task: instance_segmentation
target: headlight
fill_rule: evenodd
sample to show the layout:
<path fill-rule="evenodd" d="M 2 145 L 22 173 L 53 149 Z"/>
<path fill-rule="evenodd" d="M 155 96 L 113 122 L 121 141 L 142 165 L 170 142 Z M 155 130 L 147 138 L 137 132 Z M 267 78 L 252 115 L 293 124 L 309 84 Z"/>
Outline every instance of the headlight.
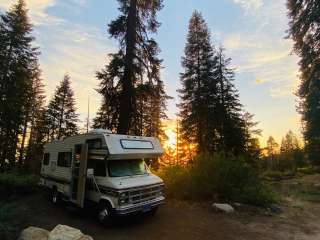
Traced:
<path fill-rule="evenodd" d="M 120 205 L 124 205 L 128 203 L 129 203 L 129 199 L 119 199 L 119 203 Z"/>
<path fill-rule="evenodd" d="M 123 192 L 119 194 L 120 199 L 128 198 L 129 194 L 128 192 Z"/>
<path fill-rule="evenodd" d="M 119 201 L 118 199 L 119 205 L 123 205 L 129 203 L 129 192 L 121 192 L 119 195 Z"/>

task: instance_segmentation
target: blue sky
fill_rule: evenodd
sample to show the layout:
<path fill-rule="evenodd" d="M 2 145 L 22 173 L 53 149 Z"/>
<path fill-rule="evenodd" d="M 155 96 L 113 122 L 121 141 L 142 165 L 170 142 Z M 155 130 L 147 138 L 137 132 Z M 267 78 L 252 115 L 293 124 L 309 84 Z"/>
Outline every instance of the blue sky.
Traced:
<path fill-rule="evenodd" d="M 168 93 L 175 98 L 168 103 L 168 116 L 174 119 L 177 111 L 175 104 L 179 102 L 176 91 L 180 86 L 179 74 L 182 70 L 180 61 L 184 51 L 189 18 L 195 9 L 201 11 L 211 31 L 213 43 L 218 47 L 221 43 L 226 49 L 226 54 L 233 59 L 232 66 L 236 68 L 236 79 L 235 83 L 239 91 L 241 101 L 247 111 L 255 115 L 255 120 L 259 122 L 259 127 L 263 130 L 262 145 L 269 135 L 273 135 L 278 141 L 290 129 L 299 134 L 300 130 L 299 117 L 295 108 L 297 99 L 294 94 L 298 85 L 298 58 L 292 54 L 292 41 L 285 39 L 287 26 L 285 0 L 165 0 L 163 9 L 159 14 L 159 20 L 162 24 L 158 33 L 155 37 L 161 48 L 161 56 L 164 60 L 162 74 Z M 108 61 L 107 54 L 116 51 L 118 44 L 107 36 L 107 24 L 118 15 L 117 0 L 26 0 L 34 27 L 34 33 L 36 37 L 36 45 L 40 47 L 41 53 L 40 62 L 47 95 L 49 99 L 58 83 L 66 72 L 70 73 L 77 100 L 77 107 L 83 119 L 86 114 L 87 102 L 89 96 L 92 116 L 100 104 L 100 96 L 95 92 L 98 82 L 94 76 L 96 71 L 100 69 Z M 1 11 L 7 10 L 16 0 L 0 0 L 0 7 Z"/>

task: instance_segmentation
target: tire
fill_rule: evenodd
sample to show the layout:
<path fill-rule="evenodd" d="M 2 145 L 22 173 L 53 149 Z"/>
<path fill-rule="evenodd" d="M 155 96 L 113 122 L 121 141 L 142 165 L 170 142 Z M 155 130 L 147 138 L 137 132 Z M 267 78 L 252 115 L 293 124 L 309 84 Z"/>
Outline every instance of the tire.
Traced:
<path fill-rule="evenodd" d="M 103 201 L 99 203 L 98 211 L 97 216 L 99 222 L 104 225 L 110 225 L 112 223 L 112 219 L 113 217 L 111 205 L 107 202 L 105 201 Z"/>
<path fill-rule="evenodd" d="M 60 200 L 60 194 L 57 189 L 58 188 L 54 187 L 51 192 L 51 196 L 50 199 L 52 204 L 57 205 L 59 204 Z"/>

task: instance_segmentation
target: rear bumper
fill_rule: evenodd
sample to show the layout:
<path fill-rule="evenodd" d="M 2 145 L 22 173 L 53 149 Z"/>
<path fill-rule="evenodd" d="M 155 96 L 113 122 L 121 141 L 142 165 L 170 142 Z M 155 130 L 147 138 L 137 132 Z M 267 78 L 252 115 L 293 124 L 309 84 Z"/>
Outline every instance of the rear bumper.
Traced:
<path fill-rule="evenodd" d="M 127 215 L 132 213 L 143 212 L 146 207 L 150 208 L 150 210 L 162 204 L 164 204 L 165 198 L 166 197 L 162 196 L 161 197 L 138 204 L 136 204 L 132 206 L 126 206 L 115 208 L 114 211 L 115 215 Z"/>

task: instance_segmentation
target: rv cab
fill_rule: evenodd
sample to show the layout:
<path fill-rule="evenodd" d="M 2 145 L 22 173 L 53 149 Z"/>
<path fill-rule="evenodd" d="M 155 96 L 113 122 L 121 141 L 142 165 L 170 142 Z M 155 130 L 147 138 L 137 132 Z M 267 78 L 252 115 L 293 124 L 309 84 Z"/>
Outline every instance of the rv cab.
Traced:
<path fill-rule="evenodd" d="M 153 159 L 159 157 L 163 154 L 163 150 L 159 141 L 157 138 L 113 134 L 109 131 L 105 130 L 94 130 L 89 133 L 70 137 L 60 140 L 54 141 L 45 145 L 44 150 L 44 155 L 41 170 L 41 185 L 49 189 L 51 193 L 51 199 L 54 204 L 60 200 L 69 201 L 80 207 L 84 207 L 88 203 L 93 203 L 98 205 L 98 219 L 103 222 L 109 220 L 112 215 L 124 215 L 135 212 L 141 212 L 156 211 L 157 207 L 164 202 L 163 190 L 164 186 L 162 179 L 150 172 L 149 168 L 146 164 L 146 160 Z"/>

